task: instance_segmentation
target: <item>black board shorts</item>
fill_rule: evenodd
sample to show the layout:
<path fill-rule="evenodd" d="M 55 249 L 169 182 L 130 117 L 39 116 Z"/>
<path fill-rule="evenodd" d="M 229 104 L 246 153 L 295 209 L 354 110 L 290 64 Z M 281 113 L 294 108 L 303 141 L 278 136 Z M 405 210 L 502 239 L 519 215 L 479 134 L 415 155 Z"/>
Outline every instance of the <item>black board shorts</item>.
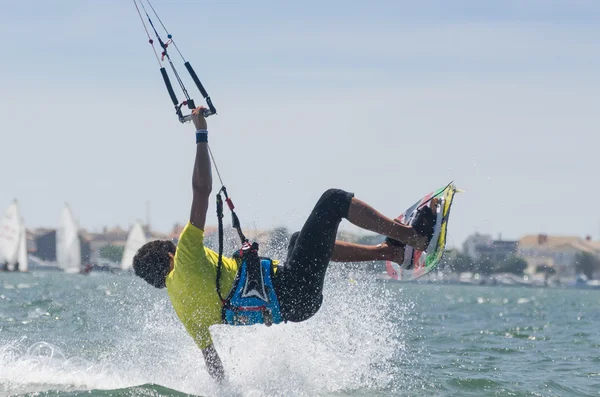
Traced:
<path fill-rule="evenodd" d="M 329 189 L 320 198 L 300 231 L 293 234 L 289 242 L 287 258 L 277 271 L 274 278 L 274 285 L 281 309 L 282 316 L 285 321 L 300 322 L 312 317 L 320 309 L 323 299 L 322 291 L 326 273 L 333 251 L 340 222 L 343 218 L 347 218 L 353 194 L 339 189 Z"/>

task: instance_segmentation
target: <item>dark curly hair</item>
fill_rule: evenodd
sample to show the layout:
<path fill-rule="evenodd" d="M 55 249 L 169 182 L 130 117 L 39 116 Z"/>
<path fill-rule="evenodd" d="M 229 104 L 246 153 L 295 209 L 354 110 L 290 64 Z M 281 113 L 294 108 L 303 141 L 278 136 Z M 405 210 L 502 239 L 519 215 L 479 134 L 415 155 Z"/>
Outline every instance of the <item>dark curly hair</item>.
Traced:
<path fill-rule="evenodd" d="M 169 253 L 175 254 L 176 248 L 173 242 L 166 240 L 156 240 L 147 243 L 140 248 L 134 257 L 133 262 L 133 267 L 135 274 L 143 279 L 150 284 L 157 288 L 166 288 L 166 278 L 170 270 L 170 260 Z"/>

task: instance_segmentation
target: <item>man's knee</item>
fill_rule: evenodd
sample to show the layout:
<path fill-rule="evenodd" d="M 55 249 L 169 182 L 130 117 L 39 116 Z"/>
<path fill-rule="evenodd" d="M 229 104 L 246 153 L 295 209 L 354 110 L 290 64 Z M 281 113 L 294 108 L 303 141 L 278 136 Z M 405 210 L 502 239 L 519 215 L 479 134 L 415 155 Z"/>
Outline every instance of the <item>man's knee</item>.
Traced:
<path fill-rule="evenodd" d="M 295 247 L 297 239 L 300 234 L 300 231 L 297 231 L 291 235 L 290 240 L 288 246 L 288 250 L 292 249 Z"/>
<path fill-rule="evenodd" d="M 346 218 L 347 216 L 351 201 L 355 194 L 339 189 L 331 188 L 324 192 L 319 200 L 317 205 L 321 208 L 326 208 L 335 212 L 339 217 Z"/>

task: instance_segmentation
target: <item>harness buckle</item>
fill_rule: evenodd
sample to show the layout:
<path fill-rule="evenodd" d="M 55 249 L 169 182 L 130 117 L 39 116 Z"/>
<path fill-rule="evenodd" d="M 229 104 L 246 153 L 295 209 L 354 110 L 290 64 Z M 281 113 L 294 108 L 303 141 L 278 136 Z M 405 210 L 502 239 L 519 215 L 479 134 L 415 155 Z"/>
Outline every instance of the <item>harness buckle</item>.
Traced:
<path fill-rule="evenodd" d="M 267 307 L 265 307 L 262 311 L 263 317 L 263 321 L 266 326 L 271 326 L 273 323 L 273 318 L 271 310 Z"/>

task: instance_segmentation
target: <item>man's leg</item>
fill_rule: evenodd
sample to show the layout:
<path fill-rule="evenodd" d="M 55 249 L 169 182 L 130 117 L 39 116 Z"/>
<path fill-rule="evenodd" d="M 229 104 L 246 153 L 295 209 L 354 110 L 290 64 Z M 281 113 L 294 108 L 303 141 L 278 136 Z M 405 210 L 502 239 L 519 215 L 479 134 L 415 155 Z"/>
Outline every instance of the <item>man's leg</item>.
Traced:
<path fill-rule="evenodd" d="M 363 202 L 355 199 L 351 193 L 331 188 L 322 195 L 299 233 L 295 233 L 291 238 L 288 250 L 288 257 L 275 278 L 281 308 L 285 318 L 290 321 L 303 321 L 316 313 L 321 305 L 323 284 L 327 268 L 331 260 L 340 261 L 369 261 L 381 258 L 372 248 L 345 243 L 336 242 L 337 230 L 342 219 L 346 218 L 357 225 L 378 233 L 386 232 L 389 237 L 411 242 L 411 237 L 416 234 L 411 227 L 403 225 L 385 217 Z M 390 259 L 401 262 L 403 251 L 401 247 L 388 248 L 392 253 Z"/>
<path fill-rule="evenodd" d="M 428 237 L 420 235 L 413 227 L 401 224 L 383 215 L 364 202 L 353 197 L 350 206 L 347 218 L 350 222 L 359 227 L 391 238 L 412 246 L 419 250 L 426 249 Z"/>
<path fill-rule="evenodd" d="M 386 242 L 376 245 L 365 245 L 336 240 L 334 246 L 331 256 L 330 261 L 337 262 L 364 262 L 382 260 L 389 260 L 402 262 L 404 254 L 404 246 L 391 245 Z M 295 232 L 291 237 L 289 242 L 287 258 L 290 258 L 295 247 L 300 232 Z"/>
<path fill-rule="evenodd" d="M 330 189 L 323 194 L 307 219 L 300 232 L 294 233 L 291 238 L 288 250 L 288 256 L 281 269 L 277 271 L 274 281 L 283 316 L 286 320 L 296 322 L 303 321 L 314 315 L 320 307 L 322 302 L 322 291 L 324 279 L 336 242 L 336 238 L 339 225 L 342 219 L 347 217 L 353 196 L 353 194 L 338 189 Z"/>
<path fill-rule="evenodd" d="M 404 259 L 404 246 L 399 246 L 389 245 L 385 242 L 378 245 L 364 245 L 351 243 L 338 240 L 335 244 L 332 255 L 330 260 L 334 262 L 366 262 L 382 260 L 390 260 L 398 263 L 402 263 Z"/>

